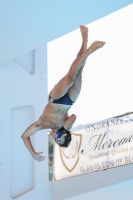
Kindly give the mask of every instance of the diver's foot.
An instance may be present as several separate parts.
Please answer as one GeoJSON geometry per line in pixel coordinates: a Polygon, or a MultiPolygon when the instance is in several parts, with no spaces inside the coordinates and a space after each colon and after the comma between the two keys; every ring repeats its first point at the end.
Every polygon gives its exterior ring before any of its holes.
{"type": "Polygon", "coordinates": [[[85,39],[88,40],[88,28],[86,26],[82,25],[80,25],[80,29],[82,38],[85,40],[85,39]]]}
{"type": "Polygon", "coordinates": [[[105,42],[101,41],[96,41],[94,42],[93,42],[89,48],[84,52],[85,56],[87,56],[87,57],[92,53],[98,49],[103,47],[105,44],[105,42]]]}
{"type": "Polygon", "coordinates": [[[102,48],[105,44],[105,42],[101,41],[96,41],[92,43],[90,47],[93,51],[98,50],[96,49],[102,48]]]}

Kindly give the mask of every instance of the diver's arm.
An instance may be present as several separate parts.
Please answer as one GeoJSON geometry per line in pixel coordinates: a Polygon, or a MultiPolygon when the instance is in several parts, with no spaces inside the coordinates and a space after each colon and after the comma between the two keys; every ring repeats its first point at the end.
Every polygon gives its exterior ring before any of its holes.
{"type": "Polygon", "coordinates": [[[25,131],[22,135],[23,136],[21,136],[26,147],[28,149],[32,156],[35,154],[36,154],[36,153],[33,147],[31,142],[30,137],[31,136],[37,132],[39,130],[41,130],[41,125],[38,124],[38,122],[34,122],[36,123],[31,124],[25,131]]]}
{"type": "Polygon", "coordinates": [[[66,121],[64,125],[63,126],[66,130],[70,130],[71,129],[73,124],[76,120],[76,115],[74,114],[72,114],[66,121]]]}

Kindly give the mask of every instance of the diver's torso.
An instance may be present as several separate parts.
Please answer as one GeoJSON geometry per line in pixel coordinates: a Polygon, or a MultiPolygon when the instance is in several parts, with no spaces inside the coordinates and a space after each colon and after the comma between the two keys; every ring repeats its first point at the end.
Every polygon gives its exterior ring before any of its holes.
{"type": "Polygon", "coordinates": [[[71,105],[56,104],[51,102],[48,102],[48,103],[44,109],[43,113],[40,118],[42,122],[41,125],[42,123],[42,130],[44,126],[44,128],[50,128],[56,130],[57,130],[63,126],[69,116],[68,115],[68,111],[71,107],[71,105]]]}

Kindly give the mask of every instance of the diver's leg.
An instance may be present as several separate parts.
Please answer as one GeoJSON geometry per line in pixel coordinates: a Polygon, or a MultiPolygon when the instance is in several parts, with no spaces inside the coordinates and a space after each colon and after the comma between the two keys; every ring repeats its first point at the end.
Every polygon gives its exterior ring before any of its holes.
{"type": "MultiPolygon", "coordinates": [[[[82,84],[82,74],[85,63],[86,62],[84,62],[81,68],[80,68],[76,77],[73,85],[69,88],[68,93],[69,97],[72,101],[76,101],[80,93],[82,84]]],[[[88,34],[88,28],[82,25],[81,24],[80,29],[82,37],[82,45],[80,50],[77,55],[77,58],[81,56],[81,54],[87,50],[88,34]]]]}
{"type": "Polygon", "coordinates": [[[75,80],[76,77],[80,68],[81,68],[90,54],[92,54],[92,53],[100,48],[102,48],[104,46],[105,42],[101,41],[96,41],[92,43],[91,46],[78,57],[76,58],[78,59],[75,59],[71,66],[69,71],[68,74],[71,78],[71,79],[75,80]]]}
{"type": "Polygon", "coordinates": [[[82,84],[82,76],[83,68],[84,66],[80,68],[77,75],[73,85],[72,85],[68,91],[69,98],[73,101],[75,102],[77,99],[80,93],[82,84]]]}
{"type": "MultiPolygon", "coordinates": [[[[57,99],[61,97],[67,93],[69,89],[70,88],[71,88],[74,83],[75,80],[71,78],[70,73],[69,73],[58,82],[50,93],[50,95],[53,99],[57,99]]],[[[88,35],[88,28],[82,25],[80,25],[80,29],[82,38],[82,44],[80,49],[77,55],[77,58],[75,59],[79,58],[82,53],[87,49],[88,35]]],[[[81,67],[83,67],[85,64],[85,62],[84,62],[81,67]]],[[[77,82],[76,80],[76,82],[75,85],[77,82]]]]}
{"type": "Polygon", "coordinates": [[[87,50],[88,36],[88,28],[86,26],[80,25],[80,30],[82,38],[82,43],[81,48],[78,53],[77,56],[77,58],[85,51],[87,50]]]}
{"type": "Polygon", "coordinates": [[[105,43],[101,41],[97,41],[93,43],[92,43],[90,47],[88,49],[78,56],[77,57],[72,64],[66,76],[64,77],[58,82],[50,93],[50,95],[53,99],[57,99],[61,97],[66,94],[71,87],[74,83],[78,74],[79,69],[83,67],[88,56],[95,51],[100,48],[103,47],[103,46],[105,43]]]}
{"type": "Polygon", "coordinates": [[[100,48],[106,43],[103,42],[97,41],[93,43],[92,44],[83,54],[80,55],[78,59],[74,61],[69,71],[69,72],[71,75],[74,81],[74,84],[69,88],[68,93],[69,97],[72,101],[76,101],[79,95],[81,90],[82,80],[82,75],[84,64],[88,56],[96,50],[100,48]]]}
{"type": "Polygon", "coordinates": [[[58,82],[50,93],[50,95],[53,99],[57,99],[65,95],[72,86],[74,83],[76,79],[79,69],[84,66],[84,64],[88,56],[95,51],[100,48],[104,46],[105,43],[101,41],[94,41],[96,42],[92,43],[90,47],[83,53],[81,55],[75,59],[71,66],[69,71],[65,77],[64,77],[58,82]]]}

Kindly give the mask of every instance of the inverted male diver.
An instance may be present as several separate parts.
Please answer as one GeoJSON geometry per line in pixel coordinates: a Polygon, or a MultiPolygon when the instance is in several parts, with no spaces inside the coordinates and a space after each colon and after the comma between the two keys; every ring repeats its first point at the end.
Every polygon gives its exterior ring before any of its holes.
{"type": "Polygon", "coordinates": [[[80,25],[80,29],[82,38],[82,45],[77,57],[73,62],[68,72],[54,87],[51,91],[49,95],[49,101],[44,110],[38,121],[37,121],[28,127],[22,135],[22,139],[23,139],[25,145],[31,154],[34,159],[38,161],[42,161],[46,158],[45,157],[39,154],[44,153],[42,152],[36,153],[31,143],[30,136],[34,134],[39,130],[46,129],[51,129],[50,134],[58,145],[61,147],[67,147],[70,143],[71,139],[71,135],[70,130],[72,126],[76,119],[76,115],[74,113],[70,116],[68,115],[68,111],[78,98],[81,89],[82,79],[82,73],[85,63],[86,60],[89,55],[98,49],[104,46],[105,42],[101,41],[97,41],[93,42],[89,48],[87,50],[88,34],[88,28],[82,25],[80,25]]]}

